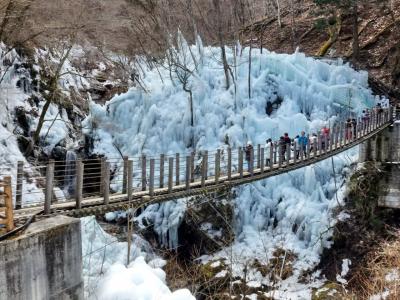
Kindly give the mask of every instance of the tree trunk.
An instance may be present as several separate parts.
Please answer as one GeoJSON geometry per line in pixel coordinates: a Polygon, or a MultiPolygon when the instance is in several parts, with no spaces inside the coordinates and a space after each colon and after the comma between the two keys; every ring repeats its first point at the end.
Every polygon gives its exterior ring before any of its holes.
{"type": "Polygon", "coordinates": [[[278,25],[280,29],[282,27],[281,20],[281,15],[280,4],[280,0],[276,0],[277,11],[277,15],[278,25]]]}
{"type": "Polygon", "coordinates": [[[38,125],[35,131],[33,138],[33,144],[36,145],[38,144],[41,130],[43,126],[45,116],[50,105],[53,101],[56,95],[58,81],[61,75],[62,68],[70,53],[72,49],[74,43],[72,41],[69,47],[68,47],[67,51],[61,59],[58,66],[56,71],[52,79],[50,84],[51,90],[51,94],[47,100],[43,108],[39,118],[38,125]]]}
{"type": "Polygon", "coordinates": [[[221,51],[221,57],[223,65],[224,72],[226,84],[226,89],[228,90],[230,86],[229,71],[229,66],[227,62],[225,46],[223,36],[221,20],[222,19],[220,7],[219,0],[214,0],[213,3],[217,13],[218,23],[218,36],[219,44],[221,51]]]}
{"type": "Polygon", "coordinates": [[[251,74],[252,58],[252,44],[250,41],[249,52],[249,60],[248,77],[248,97],[250,100],[251,96],[251,74]]]}
{"type": "Polygon", "coordinates": [[[358,25],[358,5],[357,0],[354,0],[352,7],[352,15],[353,25],[352,32],[353,38],[352,43],[353,57],[353,61],[355,62],[359,61],[359,56],[360,52],[359,47],[358,25]]]}

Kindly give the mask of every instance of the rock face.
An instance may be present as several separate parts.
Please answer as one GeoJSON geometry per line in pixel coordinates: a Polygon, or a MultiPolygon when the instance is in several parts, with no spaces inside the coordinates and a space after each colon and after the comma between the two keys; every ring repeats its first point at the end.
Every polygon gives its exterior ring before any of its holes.
{"type": "Polygon", "coordinates": [[[58,216],[33,223],[23,234],[12,240],[7,240],[0,243],[0,299],[74,299],[78,300],[83,299],[82,258],[82,250],[80,220],[62,216],[58,216]]]}

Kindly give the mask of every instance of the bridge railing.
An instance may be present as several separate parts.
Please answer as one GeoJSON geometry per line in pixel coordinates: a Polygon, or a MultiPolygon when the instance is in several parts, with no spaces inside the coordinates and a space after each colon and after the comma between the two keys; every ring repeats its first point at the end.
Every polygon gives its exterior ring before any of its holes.
{"type": "Polygon", "coordinates": [[[289,144],[273,142],[268,152],[263,145],[257,145],[246,154],[245,147],[232,148],[225,146],[213,151],[203,150],[170,155],[162,154],[155,156],[126,157],[113,159],[104,158],[70,161],[58,161],[50,160],[46,166],[24,166],[23,162],[18,163],[14,185],[16,193],[15,202],[16,209],[26,206],[42,206],[47,215],[54,209],[62,208],[64,203],[75,202],[76,209],[92,203],[100,203],[108,204],[113,201],[130,200],[138,197],[172,193],[179,191],[189,191],[195,188],[203,188],[229,181],[237,181],[256,176],[262,178],[275,174],[290,166],[301,166],[307,164],[312,160],[329,156],[351,147],[356,143],[375,132],[393,120],[394,112],[393,107],[380,110],[373,110],[368,117],[358,118],[352,122],[338,122],[328,130],[323,133],[319,132],[314,136],[307,135],[308,142],[303,148],[296,140],[289,144]]]}

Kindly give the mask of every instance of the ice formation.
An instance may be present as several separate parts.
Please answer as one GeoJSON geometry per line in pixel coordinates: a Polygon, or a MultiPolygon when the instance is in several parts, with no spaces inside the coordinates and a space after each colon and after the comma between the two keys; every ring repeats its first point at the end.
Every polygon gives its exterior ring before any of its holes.
{"type": "Polygon", "coordinates": [[[121,264],[114,264],[105,275],[101,283],[100,295],[98,299],[103,300],[114,300],[118,299],[133,300],[195,300],[188,289],[183,289],[171,292],[165,283],[165,272],[159,268],[152,268],[145,262],[143,257],[139,257],[127,267],[121,264]]]}
{"type": "Polygon", "coordinates": [[[83,273],[85,289],[85,299],[94,299],[113,300],[117,299],[148,300],[195,300],[189,291],[185,289],[176,291],[172,293],[165,284],[165,274],[161,267],[165,266],[165,261],[157,257],[153,252],[149,243],[134,234],[132,237],[132,245],[130,253],[130,257],[131,263],[126,267],[127,262],[128,248],[126,242],[119,242],[117,238],[106,233],[97,222],[95,217],[87,217],[81,219],[83,265],[83,273]]]}

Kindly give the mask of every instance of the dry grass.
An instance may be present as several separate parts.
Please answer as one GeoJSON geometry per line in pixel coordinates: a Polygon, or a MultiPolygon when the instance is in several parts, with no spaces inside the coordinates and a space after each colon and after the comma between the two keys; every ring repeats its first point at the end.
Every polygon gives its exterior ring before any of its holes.
{"type": "Polygon", "coordinates": [[[387,241],[382,244],[380,248],[375,251],[370,253],[367,257],[367,262],[366,266],[359,269],[355,274],[350,281],[350,284],[357,290],[353,293],[364,299],[368,299],[373,295],[382,294],[389,291],[389,296],[385,299],[399,299],[400,295],[400,231],[396,233],[396,239],[392,241],[387,241]]]}

